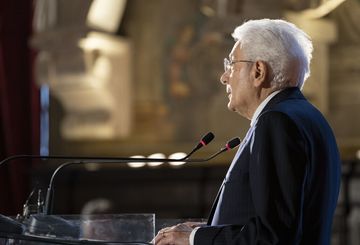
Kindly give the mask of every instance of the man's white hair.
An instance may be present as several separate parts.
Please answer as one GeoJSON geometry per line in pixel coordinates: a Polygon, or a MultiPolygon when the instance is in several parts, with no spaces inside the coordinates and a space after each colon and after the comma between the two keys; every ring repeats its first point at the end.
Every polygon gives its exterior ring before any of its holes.
{"type": "Polygon", "coordinates": [[[250,20],[235,29],[232,35],[235,40],[240,42],[240,47],[246,59],[254,61],[262,60],[268,63],[272,70],[273,76],[272,86],[278,89],[291,86],[295,86],[302,88],[303,84],[310,74],[310,63],[312,56],[313,46],[309,36],[303,31],[291,23],[281,20],[262,19],[260,20],[250,20]]]}

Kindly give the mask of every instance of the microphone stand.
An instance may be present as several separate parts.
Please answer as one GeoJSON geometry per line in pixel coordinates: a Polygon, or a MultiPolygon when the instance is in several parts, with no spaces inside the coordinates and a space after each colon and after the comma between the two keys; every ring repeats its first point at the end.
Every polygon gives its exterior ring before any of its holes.
{"type": "MultiPolygon", "coordinates": [[[[159,158],[119,158],[115,160],[102,159],[101,161],[96,161],[99,163],[117,163],[140,162],[182,162],[184,161],[190,163],[196,163],[205,162],[210,160],[214,158],[220,154],[224,152],[232,149],[239,145],[241,141],[239,138],[234,138],[226,143],[225,147],[222,148],[217,152],[213,154],[209,157],[205,159],[188,159],[194,152],[201,148],[198,144],[188,155],[183,158],[179,159],[159,158]]],[[[59,171],[68,166],[76,164],[85,164],[92,163],[95,161],[84,160],[79,161],[74,161],[66,162],[60,165],[53,173],[48,186],[45,202],[44,213],[46,215],[50,215],[52,212],[53,201],[54,183],[55,178],[59,171]]]]}
{"type": "MultiPolygon", "coordinates": [[[[124,160],[124,158],[122,157],[99,157],[77,156],[55,155],[48,156],[38,155],[30,155],[23,154],[19,155],[15,155],[8,157],[1,161],[0,162],[0,166],[7,163],[8,162],[18,159],[39,159],[43,160],[50,159],[74,160],[107,160],[111,161],[124,160]]],[[[212,132],[208,132],[205,136],[204,135],[198,144],[188,155],[181,159],[184,160],[191,156],[191,155],[202,147],[207,145],[208,144],[213,140],[215,136],[212,132]]]]}
{"type": "MultiPolygon", "coordinates": [[[[49,203],[51,203],[52,195],[52,183],[55,176],[58,171],[65,166],[86,161],[92,161],[90,162],[98,161],[107,162],[105,161],[112,162],[139,162],[140,158],[134,158],[112,157],[98,157],[70,156],[60,155],[56,156],[52,155],[51,156],[33,155],[27,155],[24,154],[20,155],[16,155],[8,157],[1,161],[0,162],[0,166],[14,160],[19,159],[39,159],[43,160],[48,159],[53,159],[76,160],[81,160],[73,163],[68,162],[61,164],[55,171],[51,179],[48,191],[46,195],[46,199],[45,206],[46,208],[44,212],[45,214],[49,213],[49,207],[50,209],[49,203]]],[[[198,144],[189,154],[182,158],[175,161],[182,161],[188,158],[199,149],[208,144],[213,140],[215,136],[212,132],[208,132],[205,136],[202,137],[198,144]]],[[[145,159],[141,158],[141,161],[146,161],[145,159]]],[[[158,159],[152,159],[152,161],[156,161],[158,159]]],[[[40,205],[41,203],[41,199],[38,203],[40,205]]],[[[165,159],[160,159],[161,162],[165,159]]]]}

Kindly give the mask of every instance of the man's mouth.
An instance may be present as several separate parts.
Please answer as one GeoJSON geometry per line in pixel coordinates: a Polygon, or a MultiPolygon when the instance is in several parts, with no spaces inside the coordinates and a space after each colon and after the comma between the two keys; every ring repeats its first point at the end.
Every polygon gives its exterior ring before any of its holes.
{"type": "Polygon", "coordinates": [[[228,97],[231,97],[231,88],[227,86],[226,88],[226,92],[228,95],[228,97]]]}

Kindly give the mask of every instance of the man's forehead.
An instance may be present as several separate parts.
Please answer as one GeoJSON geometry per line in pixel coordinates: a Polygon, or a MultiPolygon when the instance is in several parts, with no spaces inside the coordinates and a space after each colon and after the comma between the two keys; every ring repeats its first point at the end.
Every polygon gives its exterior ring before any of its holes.
{"type": "Polygon", "coordinates": [[[240,54],[240,50],[241,52],[240,47],[240,43],[238,40],[234,45],[229,55],[230,60],[231,59],[235,56],[239,56],[240,54]]]}

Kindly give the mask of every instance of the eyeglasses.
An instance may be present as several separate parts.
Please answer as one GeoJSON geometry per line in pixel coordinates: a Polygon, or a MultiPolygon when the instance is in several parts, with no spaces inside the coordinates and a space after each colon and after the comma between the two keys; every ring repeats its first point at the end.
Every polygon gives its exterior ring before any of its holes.
{"type": "Polygon", "coordinates": [[[224,71],[226,72],[230,70],[233,64],[240,62],[254,63],[252,62],[254,61],[244,60],[236,60],[230,61],[229,59],[225,58],[224,59],[224,71]]]}

